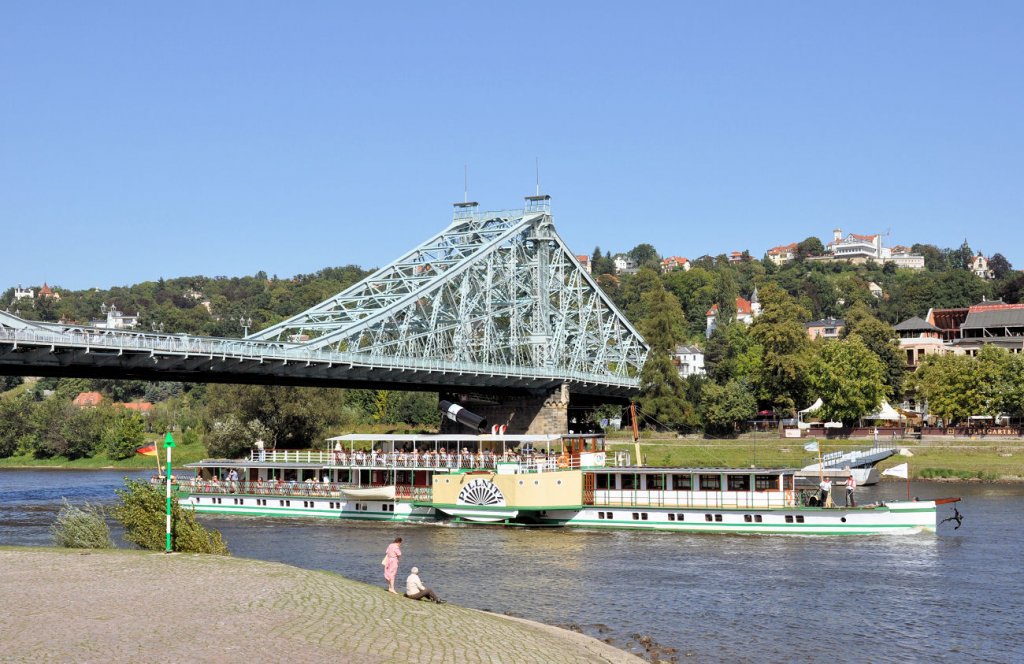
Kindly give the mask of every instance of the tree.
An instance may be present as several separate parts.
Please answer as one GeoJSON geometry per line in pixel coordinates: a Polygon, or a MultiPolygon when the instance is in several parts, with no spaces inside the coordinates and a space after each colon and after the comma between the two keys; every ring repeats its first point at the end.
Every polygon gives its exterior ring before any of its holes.
{"type": "MultiPolygon", "coordinates": [[[[148,482],[125,479],[125,488],[116,490],[119,500],[111,512],[113,517],[123,525],[125,539],[143,549],[161,551],[166,547],[165,500],[163,493],[148,482]]],[[[220,532],[207,529],[197,522],[193,510],[182,509],[177,500],[171,502],[172,538],[172,549],[178,552],[229,555],[228,547],[220,532]]]]}
{"type": "Polygon", "coordinates": [[[989,268],[993,273],[995,280],[1003,280],[1013,272],[1011,263],[1000,253],[996,253],[989,258],[988,262],[989,268]]]}
{"type": "Polygon", "coordinates": [[[994,346],[984,346],[975,357],[951,354],[926,356],[916,372],[910,378],[910,385],[918,396],[926,401],[929,413],[943,419],[947,425],[958,423],[974,415],[998,416],[1005,408],[1014,409],[1014,395],[1021,393],[1020,375],[1011,373],[1020,367],[1020,362],[1011,359],[1007,352],[994,346]]]}
{"type": "Polygon", "coordinates": [[[757,411],[757,402],[750,388],[744,381],[731,380],[722,386],[708,380],[702,387],[700,409],[707,431],[724,431],[735,433],[739,424],[754,417],[757,411]]]}
{"type": "Polygon", "coordinates": [[[280,448],[298,449],[311,447],[320,440],[324,431],[337,422],[337,415],[344,402],[344,392],[338,389],[271,386],[211,385],[207,392],[207,421],[214,422],[224,420],[229,415],[234,415],[239,422],[259,421],[269,429],[271,439],[264,442],[273,443],[280,448]]]}
{"type": "Polygon", "coordinates": [[[708,376],[718,384],[723,385],[732,380],[748,380],[758,368],[761,360],[761,348],[753,341],[745,324],[735,322],[722,327],[717,327],[707,342],[705,353],[705,368],[708,376]]]}
{"type": "Polygon", "coordinates": [[[970,248],[966,238],[958,249],[946,249],[947,262],[951,269],[970,270],[976,253],[970,248]]]}
{"type": "Polygon", "coordinates": [[[650,347],[650,352],[642,370],[639,403],[644,416],[654,423],[673,428],[693,424],[693,406],[685,399],[685,388],[676,368],[671,360],[671,354],[682,339],[682,311],[677,299],[656,281],[656,285],[642,296],[642,307],[647,314],[638,324],[639,330],[650,347]]]}
{"type": "Polygon", "coordinates": [[[222,419],[215,421],[207,435],[206,444],[208,452],[213,456],[221,458],[237,458],[243,456],[252,449],[256,442],[262,440],[269,447],[274,447],[274,433],[258,419],[252,419],[245,423],[239,421],[235,415],[229,414],[222,419]]]}
{"type": "Polygon", "coordinates": [[[797,255],[800,260],[809,256],[819,256],[824,254],[825,250],[824,245],[818,237],[811,236],[802,241],[797,244],[797,255]]]}
{"type": "Polygon", "coordinates": [[[887,389],[884,384],[885,368],[880,360],[863,342],[859,336],[854,335],[842,340],[827,340],[820,342],[818,353],[810,371],[810,385],[812,393],[822,399],[821,415],[829,420],[841,421],[846,425],[852,424],[878,407],[887,394],[887,389]]]}
{"type": "Polygon", "coordinates": [[[845,326],[842,333],[842,339],[857,335],[867,348],[881,361],[884,368],[884,383],[890,396],[897,399],[902,393],[902,383],[906,368],[905,356],[900,349],[895,330],[889,325],[876,318],[865,304],[858,302],[848,309],[845,318],[845,326]]]}
{"type": "Polygon", "coordinates": [[[642,243],[627,252],[628,256],[636,263],[639,268],[647,267],[659,272],[661,267],[660,261],[660,257],[656,249],[650,244],[646,243],[642,243]]]}
{"type": "Polygon", "coordinates": [[[808,352],[810,343],[803,324],[809,317],[807,310],[796,303],[794,299],[774,284],[768,284],[758,291],[763,310],[750,327],[751,339],[762,348],[762,361],[753,374],[751,382],[760,401],[768,404],[775,410],[795,412],[797,404],[803,404],[807,399],[807,374],[810,358],[808,352]]]}
{"type": "Polygon", "coordinates": [[[110,426],[105,429],[101,436],[102,444],[110,458],[117,459],[125,459],[133,456],[144,441],[144,424],[142,418],[136,413],[128,411],[118,415],[110,426]]]}

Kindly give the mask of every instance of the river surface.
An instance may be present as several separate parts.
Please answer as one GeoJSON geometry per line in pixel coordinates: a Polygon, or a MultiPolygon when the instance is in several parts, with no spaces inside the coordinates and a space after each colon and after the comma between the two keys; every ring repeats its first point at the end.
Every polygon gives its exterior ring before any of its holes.
{"type": "MultiPolygon", "coordinates": [[[[659,645],[676,648],[679,661],[1024,662],[1024,558],[1021,522],[1024,517],[1024,485],[913,483],[912,494],[924,497],[962,495],[963,527],[941,524],[938,534],[836,537],[725,535],[508,528],[497,526],[382,525],[320,520],[202,516],[203,524],[222,530],[234,555],[333,571],[353,579],[384,586],[380,563],[385,546],[396,536],[404,537],[400,582],[413,564],[419,567],[424,581],[453,603],[560,625],[577,625],[585,632],[637,652],[636,635],[649,635],[659,645]]],[[[73,503],[112,503],[124,471],[0,470],[0,545],[49,545],[49,528],[65,496],[73,503]]],[[[897,482],[859,489],[860,502],[904,497],[905,483],[897,482]]]]}

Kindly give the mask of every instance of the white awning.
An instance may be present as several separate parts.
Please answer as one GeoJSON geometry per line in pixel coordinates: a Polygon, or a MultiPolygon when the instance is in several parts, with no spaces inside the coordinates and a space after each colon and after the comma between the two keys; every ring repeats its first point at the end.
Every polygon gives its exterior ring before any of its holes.
{"type": "Polygon", "coordinates": [[[865,415],[863,419],[874,420],[899,421],[903,416],[892,407],[887,401],[883,400],[877,412],[871,414],[865,415]]]}

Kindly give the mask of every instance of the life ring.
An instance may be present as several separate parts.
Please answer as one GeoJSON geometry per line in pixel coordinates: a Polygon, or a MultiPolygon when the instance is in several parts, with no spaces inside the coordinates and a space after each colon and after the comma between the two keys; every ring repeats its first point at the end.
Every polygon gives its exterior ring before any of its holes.
{"type": "Polygon", "coordinates": [[[557,468],[565,468],[569,467],[569,460],[567,456],[563,455],[557,458],[557,468]]]}

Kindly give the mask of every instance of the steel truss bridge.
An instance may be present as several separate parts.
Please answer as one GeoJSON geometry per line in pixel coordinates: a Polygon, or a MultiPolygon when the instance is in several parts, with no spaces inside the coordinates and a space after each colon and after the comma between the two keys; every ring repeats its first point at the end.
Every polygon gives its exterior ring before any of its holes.
{"type": "Polygon", "coordinates": [[[453,221],[447,228],[356,284],[304,312],[244,338],[234,339],[107,329],[30,321],[0,311],[0,374],[404,389],[496,393],[534,393],[567,384],[573,394],[620,398],[635,394],[649,347],[598,286],[555,232],[547,196],[530,196],[524,209],[479,213],[473,203],[457,204],[453,221]]]}

